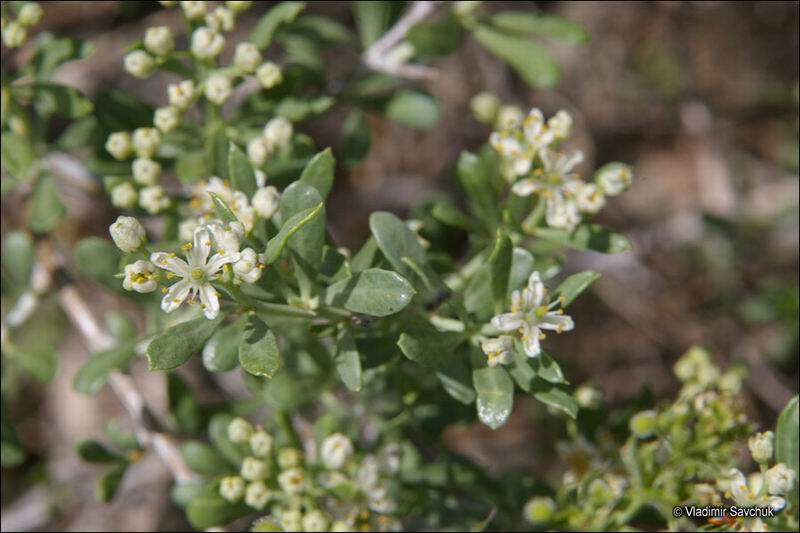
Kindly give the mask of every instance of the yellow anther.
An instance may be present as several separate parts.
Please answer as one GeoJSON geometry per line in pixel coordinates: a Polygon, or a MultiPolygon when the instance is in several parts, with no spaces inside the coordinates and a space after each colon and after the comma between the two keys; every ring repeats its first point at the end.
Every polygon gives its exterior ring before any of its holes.
{"type": "Polygon", "coordinates": [[[181,246],[181,250],[182,250],[186,252],[190,251],[193,247],[192,243],[186,243],[181,246]]]}

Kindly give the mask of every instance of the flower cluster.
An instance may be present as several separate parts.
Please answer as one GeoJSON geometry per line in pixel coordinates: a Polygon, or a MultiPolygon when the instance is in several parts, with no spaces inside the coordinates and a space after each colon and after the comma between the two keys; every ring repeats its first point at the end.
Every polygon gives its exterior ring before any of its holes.
{"type": "Polygon", "coordinates": [[[390,516],[397,508],[383,479],[396,473],[399,466],[398,452],[389,446],[379,456],[373,455],[357,456],[352,440],[340,433],[334,433],[322,440],[316,459],[307,464],[303,452],[293,447],[276,448],[273,443],[273,438],[260,427],[255,427],[242,418],[235,418],[228,426],[228,437],[233,443],[247,446],[251,454],[242,460],[239,474],[222,478],[219,484],[219,494],[230,503],[242,502],[253,509],[270,513],[254,524],[254,531],[267,524],[277,524],[285,531],[356,531],[366,527],[370,530],[393,530],[397,524],[390,516]]]}
{"type": "MultiPolygon", "coordinates": [[[[545,339],[544,329],[560,333],[574,329],[574,323],[571,317],[563,313],[561,307],[563,303],[560,298],[550,300],[548,291],[541,280],[539,272],[534,271],[530,276],[526,287],[522,291],[516,290],[511,294],[511,312],[495,316],[491,321],[491,325],[502,332],[515,334],[521,342],[525,353],[528,357],[538,357],[541,352],[541,341],[545,339]]],[[[500,335],[502,336],[485,339],[482,343],[482,348],[488,359],[488,366],[513,363],[514,337],[510,335],[500,335]]]]}
{"type": "Polygon", "coordinates": [[[2,27],[2,40],[4,45],[9,48],[19,48],[24,44],[28,36],[28,30],[40,22],[43,15],[43,9],[38,3],[32,2],[22,2],[16,9],[16,19],[12,20],[8,20],[4,14],[0,20],[2,27]]]}
{"type": "MultiPolygon", "coordinates": [[[[605,206],[607,196],[619,195],[631,184],[633,176],[629,166],[619,163],[612,163],[604,166],[597,171],[591,181],[584,180],[574,169],[583,161],[582,151],[563,149],[562,143],[569,138],[574,120],[566,111],[560,111],[546,121],[540,109],[532,109],[525,118],[515,107],[501,107],[496,112],[496,130],[490,135],[490,144],[500,156],[504,174],[512,183],[512,192],[520,197],[535,194],[544,202],[546,221],[550,227],[572,230],[581,222],[584,215],[596,214],[605,206]]],[[[487,118],[492,115],[493,106],[486,95],[473,101],[473,107],[479,117],[487,118]]]]}

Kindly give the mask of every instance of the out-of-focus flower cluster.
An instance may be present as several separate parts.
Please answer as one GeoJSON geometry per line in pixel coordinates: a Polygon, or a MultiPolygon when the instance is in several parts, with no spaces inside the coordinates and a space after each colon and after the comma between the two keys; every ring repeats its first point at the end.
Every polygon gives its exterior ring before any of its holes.
{"type": "Polygon", "coordinates": [[[18,4],[14,7],[16,16],[12,19],[4,8],[0,21],[0,25],[2,29],[2,41],[5,46],[9,48],[19,48],[26,42],[28,35],[28,30],[39,23],[43,16],[43,9],[38,3],[32,2],[11,2],[3,4],[18,4]]]}

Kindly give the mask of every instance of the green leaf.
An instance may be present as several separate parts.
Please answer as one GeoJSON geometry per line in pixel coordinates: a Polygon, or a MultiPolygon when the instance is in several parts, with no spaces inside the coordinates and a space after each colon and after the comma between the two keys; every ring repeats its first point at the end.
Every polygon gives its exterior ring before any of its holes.
{"type": "MultiPolygon", "coordinates": [[[[299,260],[303,269],[307,272],[311,270],[316,271],[322,263],[322,253],[325,241],[325,211],[324,206],[318,217],[311,221],[294,235],[288,243],[289,248],[297,255],[293,256],[299,260]]],[[[323,202],[322,196],[314,186],[305,183],[295,182],[285,189],[281,197],[280,208],[282,220],[288,220],[293,216],[306,209],[311,208],[323,202]]]]}
{"type": "Polygon", "coordinates": [[[43,116],[48,116],[55,113],[63,117],[74,119],[83,117],[92,112],[94,105],[81,92],[72,87],[52,83],[40,82],[32,84],[34,103],[38,112],[43,116]]]}
{"type": "Polygon", "coordinates": [[[195,433],[200,431],[204,422],[202,410],[195,393],[183,379],[177,373],[171,372],[167,375],[167,390],[168,410],[171,422],[179,433],[195,433]]]}
{"type": "Polygon", "coordinates": [[[450,12],[446,15],[437,20],[424,21],[414,25],[408,33],[406,38],[414,47],[416,57],[424,58],[446,56],[456,52],[463,42],[463,28],[456,16],[450,12]]]}
{"type": "Polygon", "coordinates": [[[359,251],[355,254],[350,262],[350,268],[352,273],[357,273],[366,269],[375,264],[376,257],[378,256],[378,248],[377,243],[374,237],[369,237],[359,251]]]}
{"type": "Polygon", "coordinates": [[[520,345],[515,342],[514,362],[508,369],[510,374],[521,389],[527,392],[531,392],[535,387],[535,381],[537,378],[554,384],[564,384],[566,381],[560,366],[547,354],[543,352],[538,356],[533,358],[528,357],[520,345]]]}
{"type": "Polygon", "coordinates": [[[355,342],[352,336],[346,329],[342,329],[337,338],[336,352],[334,356],[334,360],[338,374],[347,388],[352,391],[357,392],[361,390],[363,383],[362,369],[360,356],[355,342]]]}
{"type": "Polygon", "coordinates": [[[107,471],[101,476],[96,479],[95,486],[95,495],[97,500],[104,503],[110,502],[116,493],[124,477],[127,467],[127,463],[123,463],[114,466],[107,471]]]}
{"type": "Polygon", "coordinates": [[[492,16],[491,21],[494,26],[503,31],[531,36],[542,36],[554,38],[572,44],[580,45],[589,41],[589,35],[585,29],[578,24],[560,16],[545,14],[539,14],[521,11],[503,11],[492,16]]]}
{"type": "Polygon", "coordinates": [[[532,254],[526,249],[519,247],[513,247],[512,263],[509,284],[509,290],[515,290],[527,284],[527,281],[534,268],[534,259],[532,254]]]}
{"type": "Polygon", "coordinates": [[[532,387],[531,392],[535,398],[545,404],[561,411],[573,419],[577,418],[578,407],[577,403],[573,397],[558,386],[541,381],[536,381],[532,387]]]}
{"type": "Polygon", "coordinates": [[[415,292],[412,286],[405,278],[394,272],[375,268],[370,268],[331,285],[325,292],[325,300],[326,305],[340,306],[352,312],[382,317],[399,312],[409,304],[415,292]]]}
{"type": "Polygon", "coordinates": [[[554,293],[555,297],[561,298],[561,306],[566,307],[581,293],[591,285],[594,281],[600,277],[600,274],[590,271],[586,271],[568,276],[556,289],[554,293]]]}
{"type": "Polygon", "coordinates": [[[153,109],[147,104],[139,100],[122,90],[113,89],[99,94],[94,98],[95,104],[95,115],[103,129],[107,132],[120,131],[131,131],[139,127],[152,127],[153,121],[153,109]]]}
{"type": "Polygon", "coordinates": [[[232,468],[238,468],[244,458],[251,453],[248,445],[237,445],[231,442],[228,436],[228,427],[234,416],[224,413],[220,413],[212,417],[209,424],[209,437],[212,444],[217,451],[228,461],[232,468]]]}
{"type": "Polygon", "coordinates": [[[228,179],[230,176],[228,165],[228,159],[230,148],[230,142],[225,132],[225,127],[218,124],[209,139],[206,148],[208,150],[209,160],[212,164],[214,174],[222,179],[228,179]]]}
{"type": "Polygon", "coordinates": [[[11,175],[17,178],[23,178],[31,167],[35,159],[35,155],[33,149],[28,140],[23,137],[10,132],[3,132],[1,137],[0,148],[2,155],[2,168],[7,170],[11,175]]]}
{"type": "MultiPolygon", "coordinates": [[[[59,364],[59,357],[55,347],[45,342],[31,342],[30,346],[8,346],[4,348],[4,354],[11,357],[18,363],[19,367],[23,369],[37,380],[43,383],[47,383],[51,382],[57,373],[59,364]]],[[[36,324],[37,322],[29,320],[28,324],[36,324]]]]}
{"type": "Polygon", "coordinates": [[[224,223],[228,223],[238,221],[236,216],[224,200],[215,193],[210,191],[207,191],[212,200],[216,214],[224,223]]]}
{"type": "Polygon", "coordinates": [[[209,320],[203,317],[187,321],[171,327],[150,342],[146,354],[150,370],[168,370],[176,368],[182,365],[194,354],[200,351],[206,341],[213,333],[224,317],[221,313],[215,320],[209,320]]]}
{"type": "Polygon", "coordinates": [[[205,443],[198,441],[187,441],[181,445],[180,449],[184,462],[189,469],[198,474],[205,476],[214,476],[223,475],[231,471],[230,465],[212,447],[205,443]]]}
{"type": "Polygon", "coordinates": [[[501,313],[505,306],[505,302],[508,291],[512,258],[513,246],[510,238],[499,230],[498,230],[494,247],[488,261],[491,278],[491,286],[495,307],[495,313],[501,313]]]}
{"type": "Polygon", "coordinates": [[[392,2],[358,1],[354,1],[352,4],[353,15],[360,38],[362,47],[366,49],[381,37],[388,28],[393,16],[393,10],[392,2]]]}
{"type": "Polygon", "coordinates": [[[499,222],[500,214],[496,199],[497,195],[491,182],[492,170],[485,160],[472,153],[465,151],[459,157],[456,171],[459,181],[464,188],[469,200],[470,206],[475,215],[480,219],[490,228],[495,228],[499,222]]]}
{"type": "Polygon", "coordinates": [[[430,214],[438,221],[446,225],[468,232],[475,231],[476,225],[474,221],[460,210],[449,203],[443,202],[437,202],[433,207],[430,214]]]}
{"type": "Polygon", "coordinates": [[[508,419],[512,411],[514,386],[512,381],[507,372],[502,366],[491,367],[484,365],[473,369],[473,382],[477,395],[476,403],[479,420],[492,429],[496,429],[502,426],[508,419]]]}
{"type": "Polygon", "coordinates": [[[466,354],[457,348],[464,342],[464,334],[457,332],[441,332],[431,328],[413,327],[406,330],[400,337],[397,344],[403,354],[409,359],[434,370],[444,389],[456,400],[465,404],[469,404],[475,401],[475,392],[470,381],[470,375],[466,354]]]}
{"type": "Polygon", "coordinates": [[[248,158],[241,149],[231,142],[228,157],[228,167],[231,181],[234,188],[245,193],[248,197],[252,197],[256,191],[257,185],[254,171],[248,158]]]}
{"type": "Polygon", "coordinates": [[[289,239],[297,232],[316,218],[324,208],[324,204],[321,202],[315,207],[306,209],[296,214],[284,222],[278,234],[268,242],[265,254],[265,260],[266,264],[274,263],[280,256],[289,239]]]}
{"type": "Polygon", "coordinates": [[[372,234],[378,247],[394,269],[398,271],[403,277],[410,280],[417,279],[416,272],[402,259],[407,258],[412,260],[417,265],[427,269],[427,258],[426,253],[419,243],[416,235],[407,227],[405,223],[393,214],[386,212],[375,212],[370,216],[369,223],[372,234]]]}
{"type": "Polygon", "coordinates": [[[120,252],[109,240],[96,237],[88,237],[79,241],[75,247],[73,254],[76,268],[86,278],[114,287],[121,286],[121,282],[115,277],[118,271],[120,252]]]}
{"type": "Polygon", "coordinates": [[[401,125],[417,129],[427,130],[433,128],[440,118],[440,112],[438,102],[432,97],[419,91],[409,90],[400,90],[389,102],[386,109],[386,116],[391,120],[401,125]]]}
{"type": "Polygon", "coordinates": [[[220,327],[215,332],[203,347],[202,354],[202,359],[204,367],[211,372],[226,372],[232,370],[238,366],[239,358],[239,344],[244,332],[245,326],[247,323],[247,316],[242,316],[234,322],[220,327]]]}
{"type": "Polygon", "coordinates": [[[34,257],[34,252],[33,243],[29,235],[23,231],[12,231],[5,235],[2,242],[2,260],[5,271],[11,284],[10,288],[21,291],[28,286],[32,269],[34,257]]]}
{"type": "Polygon", "coordinates": [[[776,460],[784,463],[795,471],[795,473],[800,473],[798,466],[800,458],[800,411],[799,398],[796,394],[787,404],[779,415],[776,427],[776,460]]]}
{"type": "Polygon", "coordinates": [[[29,221],[31,229],[37,233],[45,233],[57,226],[61,221],[66,213],[66,209],[60,198],[54,177],[49,176],[44,176],[39,179],[34,192],[29,212],[29,221]]]}
{"type": "Polygon", "coordinates": [[[4,396],[0,400],[0,465],[5,468],[17,466],[25,460],[25,452],[20,443],[16,430],[9,417],[9,409],[4,396]]]}
{"type": "Polygon", "coordinates": [[[593,224],[582,224],[573,231],[551,228],[539,228],[535,229],[535,235],[544,239],[559,243],[573,248],[611,254],[632,251],[631,245],[626,237],[601,226],[593,224]]]}
{"type": "Polygon", "coordinates": [[[87,462],[94,463],[106,463],[122,461],[125,459],[120,455],[110,450],[98,441],[91,439],[87,439],[78,443],[77,448],[77,452],[81,459],[87,462]]]}
{"type": "Polygon", "coordinates": [[[365,118],[365,114],[359,109],[353,109],[347,117],[342,125],[340,150],[343,155],[344,164],[348,167],[352,167],[361,162],[368,153],[371,145],[371,135],[369,126],[365,118]]]}
{"type": "Polygon", "coordinates": [[[239,361],[243,369],[251,374],[268,378],[272,378],[280,366],[280,356],[275,335],[259,317],[251,315],[245,328],[243,336],[239,345],[239,361]]]}
{"type": "Polygon", "coordinates": [[[37,34],[35,54],[31,61],[34,69],[36,79],[50,79],[57,67],[67,61],[84,58],[93,53],[95,47],[93,43],[72,38],[57,38],[47,34],[37,34]]]}
{"type": "Polygon", "coordinates": [[[92,355],[87,361],[83,363],[73,379],[73,386],[75,390],[83,394],[90,395],[96,394],[106,382],[109,374],[115,369],[124,369],[135,356],[135,342],[130,342],[92,355]]]}
{"type": "Polygon", "coordinates": [[[295,19],[305,6],[304,2],[282,2],[269,10],[266,14],[262,16],[250,35],[249,41],[262,50],[268,47],[271,43],[276,32],[281,25],[291,22],[295,19]]]}
{"type": "Polygon", "coordinates": [[[202,150],[194,151],[180,151],[177,156],[176,161],[175,171],[178,178],[183,184],[192,184],[202,179],[208,175],[208,165],[205,152],[202,150]]]}
{"type": "Polygon", "coordinates": [[[300,182],[314,187],[319,193],[321,199],[326,199],[333,185],[334,177],[335,161],[330,148],[328,148],[314,156],[304,169],[299,180],[300,182]]]}
{"type": "Polygon", "coordinates": [[[478,41],[491,53],[511,66],[530,86],[538,88],[551,88],[556,85],[560,78],[560,68],[549,52],[539,45],[529,40],[498,31],[488,26],[478,25],[473,34],[478,41]]]}

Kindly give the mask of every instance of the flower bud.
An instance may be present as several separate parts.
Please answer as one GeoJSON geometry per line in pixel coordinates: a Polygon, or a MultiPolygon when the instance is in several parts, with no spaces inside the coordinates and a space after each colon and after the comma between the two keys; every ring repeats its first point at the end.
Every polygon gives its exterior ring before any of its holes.
{"type": "Polygon", "coordinates": [[[247,147],[247,153],[250,163],[255,166],[261,166],[265,164],[269,155],[270,151],[269,147],[266,141],[263,137],[257,137],[248,142],[247,147]]]}
{"type": "Polygon", "coordinates": [[[547,125],[548,128],[556,140],[562,140],[567,138],[571,133],[573,125],[573,120],[570,114],[564,110],[560,110],[552,117],[548,120],[547,125]]]}
{"type": "Polygon", "coordinates": [[[21,47],[27,38],[27,31],[24,25],[23,25],[17,21],[13,21],[8,23],[2,32],[3,43],[9,48],[16,48],[21,47]]]}
{"type": "Polygon", "coordinates": [[[303,516],[300,510],[296,509],[292,509],[290,510],[284,510],[280,515],[279,522],[283,531],[302,531],[302,520],[303,516]]]}
{"type": "Polygon", "coordinates": [[[137,205],[138,199],[138,193],[131,183],[125,182],[114,187],[111,191],[111,197],[112,205],[118,208],[127,209],[132,209],[137,205]]]}
{"type": "Polygon", "coordinates": [[[270,89],[281,83],[283,79],[281,69],[277,64],[268,61],[259,66],[256,72],[256,78],[260,85],[265,89],[270,89]]]}
{"type": "Polygon", "coordinates": [[[234,30],[235,21],[233,12],[221,6],[217,6],[212,12],[205,15],[205,24],[213,31],[217,32],[224,31],[228,32],[234,30]]]}
{"type": "Polygon", "coordinates": [[[255,72],[262,60],[261,53],[255,45],[249,42],[242,42],[237,45],[234,56],[234,65],[240,70],[245,73],[251,74],[255,72]]]}
{"type": "Polygon", "coordinates": [[[321,446],[321,458],[323,462],[328,469],[335,470],[341,469],[352,455],[354,450],[353,445],[349,438],[340,433],[335,433],[325,439],[321,446]]]}
{"type": "Polygon", "coordinates": [[[525,505],[523,511],[524,518],[530,523],[535,525],[542,524],[546,524],[550,522],[556,510],[556,505],[553,499],[548,497],[536,497],[529,500],[525,505]]]}
{"type": "Polygon", "coordinates": [[[605,205],[606,201],[602,190],[595,183],[581,183],[575,192],[575,199],[579,210],[584,213],[595,214],[599,212],[605,205]]]}
{"type": "Polygon", "coordinates": [[[477,94],[471,99],[470,104],[471,109],[477,121],[486,124],[490,124],[494,123],[498,113],[500,105],[499,99],[495,95],[488,92],[482,92],[477,94]]]}
{"type": "Polygon", "coordinates": [[[282,472],[278,477],[279,484],[282,490],[288,494],[293,495],[301,494],[305,488],[306,481],[305,480],[305,474],[298,468],[292,468],[282,472]]]}
{"type": "Polygon", "coordinates": [[[258,189],[253,197],[252,203],[255,210],[260,217],[269,220],[277,211],[280,204],[280,194],[274,186],[266,186],[258,189]]]}
{"type": "Polygon", "coordinates": [[[213,238],[215,248],[226,254],[234,254],[239,252],[240,242],[240,237],[244,234],[240,223],[232,222],[226,226],[218,222],[209,224],[208,228],[213,238]]]}
{"type": "Polygon", "coordinates": [[[778,463],[766,471],[764,475],[766,482],[769,494],[774,495],[789,495],[794,485],[796,479],[796,475],[795,471],[788,467],[783,463],[778,463]]]}
{"type": "Polygon", "coordinates": [[[133,147],[130,134],[126,132],[115,132],[110,134],[105,144],[105,148],[116,160],[123,160],[129,157],[133,152],[133,147]]]}
{"type": "Polygon", "coordinates": [[[301,451],[295,448],[283,448],[279,450],[277,460],[279,466],[281,470],[285,470],[300,467],[303,463],[303,455],[301,451]]]}
{"type": "Polygon", "coordinates": [[[109,226],[109,232],[116,246],[122,251],[128,253],[138,250],[146,241],[146,233],[144,227],[135,217],[119,216],[115,222],[109,226]]]}
{"type": "Polygon", "coordinates": [[[270,120],[264,128],[264,137],[270,147],[283,147],[288,145],[291,139],[293,132],[293,127],[290,121],[282,117],[277,117],[270,120]]]}
{"type": "Polygon", "coordinates": [[[148,261],[142,260],[138,260],[133,263],[126,265],[124,271],[123,288],[128,291],[133,291],[141,293],[148,293],[156,290],[158,283],[156,277],[156,267],[148,261]]]}
{"type": "Polygon", "coordinates": [[[138,184],[146,186],[155,185],[159,182],[161,167],[159,163],[147,158],[138,158],[133,161],[132,170],[134,179],[138,184]]]}
{"type": "Polygon", "coordinates": [[[169,207],[171,202],[163,188],[159,184],[142,188],[139,195],[139,205],[150,214],[153,215],[160,213],[169,207]]]}
{"type": "Polygon", "coordinates": [[[252,4],[252,1],[226,1],[226,6],[234,13],[239,13],[244,11],[250,8],[252,4]]]}
{"type": "Polygon", "coordinates": [[[200,27],[193,32],[191,39],[191,50],[193,55],[200,59],[212,59],[216,57],[223,51],[225,44],[225,38],[220,34],[206,27],[200,27]]]}
{"type": "Polygon", "coordinates": [[[260,279],[264,267],[263,256],[261,259],[252,248],[247,248],[241,251],[239,260],[233,264],[233,272],[237,279],[247,283],[254,283],[260,279]]]}
{"type": "Polygon", "coordinates": [[[338,520],[333,522],[331,526],[331,532],[338,533],[347,533],[355,531],[346,521],[338,520]]]}
{"type": "Polygon", "coordinates": [[[263,510],[270,499],[271,493],[263,481],[257,481],[247,485],[245,496],[245,504],[258,510],[263,510]]]}
{"type": "Polygon", "coordinates": [[[206,80],[204,93],[207,99],[211,102],[217,105],[221,105],[232,95],[232,87],[231,80],[228,76],[221,74],[213,74],[206,80]]]}
{"type": "Polygon", "coordinates": [[[206,1],[181,1],[180,3],[186,17],[191,20],[196,20],[203,17],[207,11],[206,1]]]}
{"type": "Polygon", "coordinates": [[[771,430],[766,432],[758,433],[750,437],[748,441],[748,446],[754,461],[758,463],[765,463],[770,461],[773,455],[773,450],[774,434],[771,430]]]}
{"type": "Polygon", "coordinates": [[[248,421],[240,417],[236,417],[228,424],[228,437],[231,442],[238,444],[247,443],[253,434],[254,430],[253,426],[248,421]]]}
{"type": "Polygon", "coordinates": [[[614,196],[620,194],[626,190],[632,183],[633,176],[630,166],[619,163],[610,163],[599,169],[596,175],[596,182],[604,193],[610,196],[614,196]]]}
{"type": "Polygon", "coordinates": [[[235,503],[241,500],[245,493],[245,482],[241,477],[235,476],[227,476],[222,479],[220,483],[220,489],[219,487],[220,496],[231,503],[235,503]]]}
{"type": "Polygon", "coordinates": [[[137,155],[143,158],[152,158],[160,145],[161,140],[159,131],[155,128],[139,128],[134,130],[132,138],[133,147],[137,155]]]}
{"type": "Polygon", "coordinates": [[[519,107],[510,105],[504,105],[498,110],[496,127],[501,130],[510,129],[521,125],[524,119],[524,113],[519,107]]]}
{"type": "Polygon", "coordinates": [[[250,446],[254,455],[255,456],[262,459],[269,457],[273,446],[273,441],[272,436],[267,433],[262,429],[258,428],[252,435],[249,440],[250,446]]]}
{"type": "Polygon", "coordinates": [[[312,510],[305,514],[302,520],[303,531],[308,532],[324,532],[328,531],[329,520],[318,510],[312,510]]]}
{"type": "Polygon", "coordinates": [[[167,106],[156,109],[154,117],[154,124],[162,133],[168,133],[175,130],[180,122],[180,112],[177,107],[167,106]]]}
{"type": "Polygon", "coordinates": [[[574,393],[576,401],[580,407],[591,409],[596,409],[601,406],[603,397],[602,391],[596,387],[588,385],[582,385],[574,393]]]}
{"type": "Polygon", "coordinates": [[[176,84],[170,84],[168,87],[168,97],[170,105],[180,110],[184,110],[192,104],[195,97],[195,86],[193,80],[184,80],[176,84]]]}
{"type": "Polygon", "coordinates": [[[155,61],[151,55],[142,50],[134,50],[126,55],[124,59],[124,66],[126,71],[135,77],[142,79],[149,77],[153,72],[155,68],[155,61]]]}
{"type": "Polygon", "coordinates": [[[242,463],[240,473],[242,477],[249,481],[259,481],[267,478],[269,471],[267,463],[253,457],[246,457],[242,463]]]}
{"type": "Polygon", "coordinates": [[[183,242],[192,242],[193,238],[194,232],[199,225],[200,225],[197,219],[191,218],[180,222],[178,228],[178,233],[179,239],[183,242]]]}
{"type": "Polygon", "coordinates": [[[656,412],[651,410],[642,411],[633,416],[630,421],[630,430],[636,437],[642,439],[650,437],[655,434],[657,417],[656,412]]]}
{"type": "Polygon", "coordinates": [[[172,52],[174,48],[174,42],[171,30],[167,26],[149,27],[144,35],[144,46],[147,51],[156,56],[163,56],[172,52]]]}
{"type": "Polygon", "coordinates": [[[17,18],[17,21],[24,26],[29,27],[36,25],[41,21],[43,14],[43,9],[39,4],[32,2],[26,2],[20,7],[17,18]]]}

